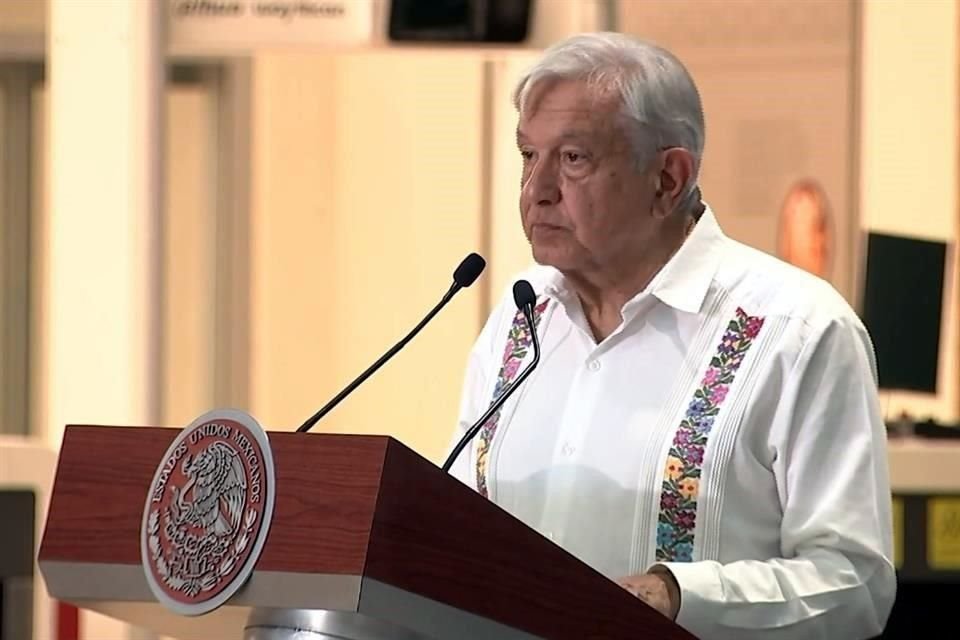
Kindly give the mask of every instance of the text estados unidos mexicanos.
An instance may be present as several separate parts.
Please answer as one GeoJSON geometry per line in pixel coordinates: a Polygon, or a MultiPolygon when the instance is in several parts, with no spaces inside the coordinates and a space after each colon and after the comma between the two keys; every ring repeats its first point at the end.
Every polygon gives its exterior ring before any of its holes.
{"type": "MultiPolygon", "coordinates": [[[[250,497],[251,503],[260,503],[262,492],[262,478],[260,461],[257,449],[253,445],[247,436],[238,429],[219,423],[209,423],[198,428],[191,433],[188,438],[190,445],[195,445],[205,438],[212,437],[231,440],[237,445],[246,461],[249,469],[250,497]]],[[[171,474],[176,468],[178,463],[188,451],[187,443],[180,443],[166,461],[160,473],[157,484],[154,488],[152,499],[154,503],[160,502],[171,474]]]]}

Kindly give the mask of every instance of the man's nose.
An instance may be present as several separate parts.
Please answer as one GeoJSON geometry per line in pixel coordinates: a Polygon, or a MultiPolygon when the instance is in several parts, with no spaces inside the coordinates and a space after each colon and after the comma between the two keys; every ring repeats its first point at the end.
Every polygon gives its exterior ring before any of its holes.
{"type": "Polygon", "coordinates": [[[531,166],[523,185],[522,194],[526,202],[544,206],[556,204],[561,198],[558,175],[553,163],[547,160],[542,160],[531,166]]]}

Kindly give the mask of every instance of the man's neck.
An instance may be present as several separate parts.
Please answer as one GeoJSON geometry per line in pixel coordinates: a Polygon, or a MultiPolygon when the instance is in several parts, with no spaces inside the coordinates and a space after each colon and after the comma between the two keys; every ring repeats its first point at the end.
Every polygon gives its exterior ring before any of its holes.
{"type": "Polygon", "coordinates": [[[579,298],[584,314],[597,342],[601,342],[616,330],[622,322],[622,307],[646,288],[682,245],[690,229],[686,226],[679,231],[671,231],[654,247],[644,252],[641,261],[624,264],[613,264],[588,272],[578,272],[565,274],[566,279],[579,298]]]}

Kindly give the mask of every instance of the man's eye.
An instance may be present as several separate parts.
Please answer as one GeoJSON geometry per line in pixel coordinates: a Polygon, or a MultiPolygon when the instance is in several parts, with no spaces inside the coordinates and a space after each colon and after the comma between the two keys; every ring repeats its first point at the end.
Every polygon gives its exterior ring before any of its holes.
{"type": "Polygon", "coordinates": [[[563,156],[566,161],[570,163],[576,163],[583,160],[584,156],[577,152],[564,152],[563,156]]]}
{"type": "Polygon", "coordinates": [[[528,160],[532,158],[532,152],[528,150],[520,150],[521,155],[524,160],[528,160]]]}

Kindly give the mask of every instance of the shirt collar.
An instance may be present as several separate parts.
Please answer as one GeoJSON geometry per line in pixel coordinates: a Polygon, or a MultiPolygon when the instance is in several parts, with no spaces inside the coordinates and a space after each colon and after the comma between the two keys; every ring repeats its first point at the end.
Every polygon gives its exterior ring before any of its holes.
{"type": "MultiPolygon", "coordinates": [[[[647,294],[652,295],[665,304],[683,312],[698,313],[701,309],[720,261],[725,236],[710,207],[706,206],[705,210],[689,235],[679,249],[651,281],[642,293],[627,303],[626,308],[647,294]]],[[[543,293],[564,303],[573,293],[565,284],[563,275],[556,269],[550,268],[542,285],[543,293]]]]}
{"type": "Polygon", "coordinates": [[[694,228],[679,249],[648,285],[647,290],[664,303],[680,311],[696,314],[700,311],[716,272],[722,253],[722,247],[725,237],[711,209],[708,205],[694,228]]]}

